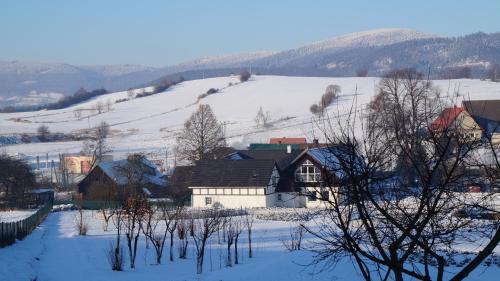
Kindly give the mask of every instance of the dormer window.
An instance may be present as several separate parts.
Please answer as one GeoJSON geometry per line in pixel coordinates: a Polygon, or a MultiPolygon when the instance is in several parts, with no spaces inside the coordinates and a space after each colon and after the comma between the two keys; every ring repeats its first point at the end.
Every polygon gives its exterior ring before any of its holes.
{"type": "Polygon", "coordinates": [[[307,160],[296,170],[295,175],[295,181],[298,182],[319,182],[321,179],[321,173],[320,171],[311,161],[307,160]]]}

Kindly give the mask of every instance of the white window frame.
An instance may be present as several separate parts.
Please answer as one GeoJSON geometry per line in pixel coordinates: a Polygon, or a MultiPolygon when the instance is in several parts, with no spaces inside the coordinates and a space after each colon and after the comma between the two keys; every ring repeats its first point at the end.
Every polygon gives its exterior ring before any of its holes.
{"type": "Polygon", "coordinates": [[[298,182],[320,182],[321,180],[321,171],[309,160],[307,160],[303,163],[296,169],[295,174],[295,181],[298,182]]]}

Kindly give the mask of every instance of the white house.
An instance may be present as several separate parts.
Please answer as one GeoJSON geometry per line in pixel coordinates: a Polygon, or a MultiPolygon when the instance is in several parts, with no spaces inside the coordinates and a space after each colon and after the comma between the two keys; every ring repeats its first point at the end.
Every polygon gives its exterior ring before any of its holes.
{"type": "Polygon", "coordinates": [[[279,179],[279,173],[275,161],[270,159],[259,159],[233,160],[223,159],[221,160],[211,160],[199,161],[193,169],[192,176],[189,187],[192,191],[191,201],[193,207],[212,207],[217,206],[227,208],[238,208],[267,207],[274,206],[276,199],[276,189],[279,179]]]}
{"type": "Polygon", "coordinates": [[[335,159],[330,148],[314,148],[294,152],[288,151],[239,151],[228,156],[229,159],[211,160],[200,161],[193,167],[192,178],[188,186],[191,191],[191,201],[193,207],[212,207],[217,206],[227,208],[280,207],[324,207],[329,205],[324,203],[336,192],[336,187],[331,186],[337,175],[335,167],[335,159]],[[325,179],[329,179],[329,184],[325,184],[325,179]]]}

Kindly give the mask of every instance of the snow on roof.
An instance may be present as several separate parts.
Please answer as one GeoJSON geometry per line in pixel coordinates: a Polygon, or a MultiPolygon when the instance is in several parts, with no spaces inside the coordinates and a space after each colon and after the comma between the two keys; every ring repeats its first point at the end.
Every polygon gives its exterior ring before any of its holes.
{"type": "Polygon", "coordinates": [[[307,150],[306,153],[310,156],[317,162],[329,171],[333,173],[339,178],[343,178],[344,176],[345,165],[351,165],[352,162],[361,170],[364,165],[364,161],[360,158],[354,159],[351,157],[358,157],[354,155],[349,155],[349,151],[345,148],[338,146],[331,146],[329,147],[315,148],[307,150]]]}
{"type": "Polygon", "coordinates": [[[105,173],[119,185],[126,185],[128,182],[127,173],[133,173],[133,176],[137,178],[142,177],[142,183],[151,183],[157,185],[162,186],[166,185],[166,181],[162,177],[162,175],[156,167],[156,166],[144,157],[141,157],[141,164],[145,166],[140,168],[133,164],[127,159],[125,159],[109,162],[102,162],[97,165],[102,169],[102,171],[105,173]],[[150,172],[146,171],[145,167],[150,168],[150,172]]]}

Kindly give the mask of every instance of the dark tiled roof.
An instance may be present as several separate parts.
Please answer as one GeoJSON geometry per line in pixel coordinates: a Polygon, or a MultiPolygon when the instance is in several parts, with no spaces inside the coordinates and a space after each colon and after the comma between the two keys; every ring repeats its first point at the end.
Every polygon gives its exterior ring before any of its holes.
{"type": "Polygon", "coordinates": [[[169,183],[172,185],[184,185],[190,182],[194,168],[194,166],[176,166],[174,170],[173,174],[171,175],[169,183]]]}
{"type": "Polygon", "coordinates": [[[270,159],[275,161],[277,165],[279,170],[281,171],[285,170],[296,157],[302,153],[302,150],[295,150],[290,153],[284,150],[237,150],[234,152],[243,156],[242,159],[270,159]]]}
{"type": "Polygon", "coordinates": [[[500,100],[477,100],[473,101],[464,101],[463,104],[467,111],[475,120],[482,128],[487,134],[496,133],[500,133],[500,100]]]}
{"type": "Polygon", "coordinates": [[[479,117],[495,121],[500,121],[500,100],[474,100],[472,101],[464,101],[463,104],[466,109],[470,115],[479,117]]]}
{"type": "Polygon", "coordinates": [[[192,178],[189,186],[196,187],[254,187],[267,186],[271,177],[273,169],[275,165],[275,161],[270,159],[226,160],[225,158],[220,160],[206,160],[198,161],[193,169],[192,178]]]}

